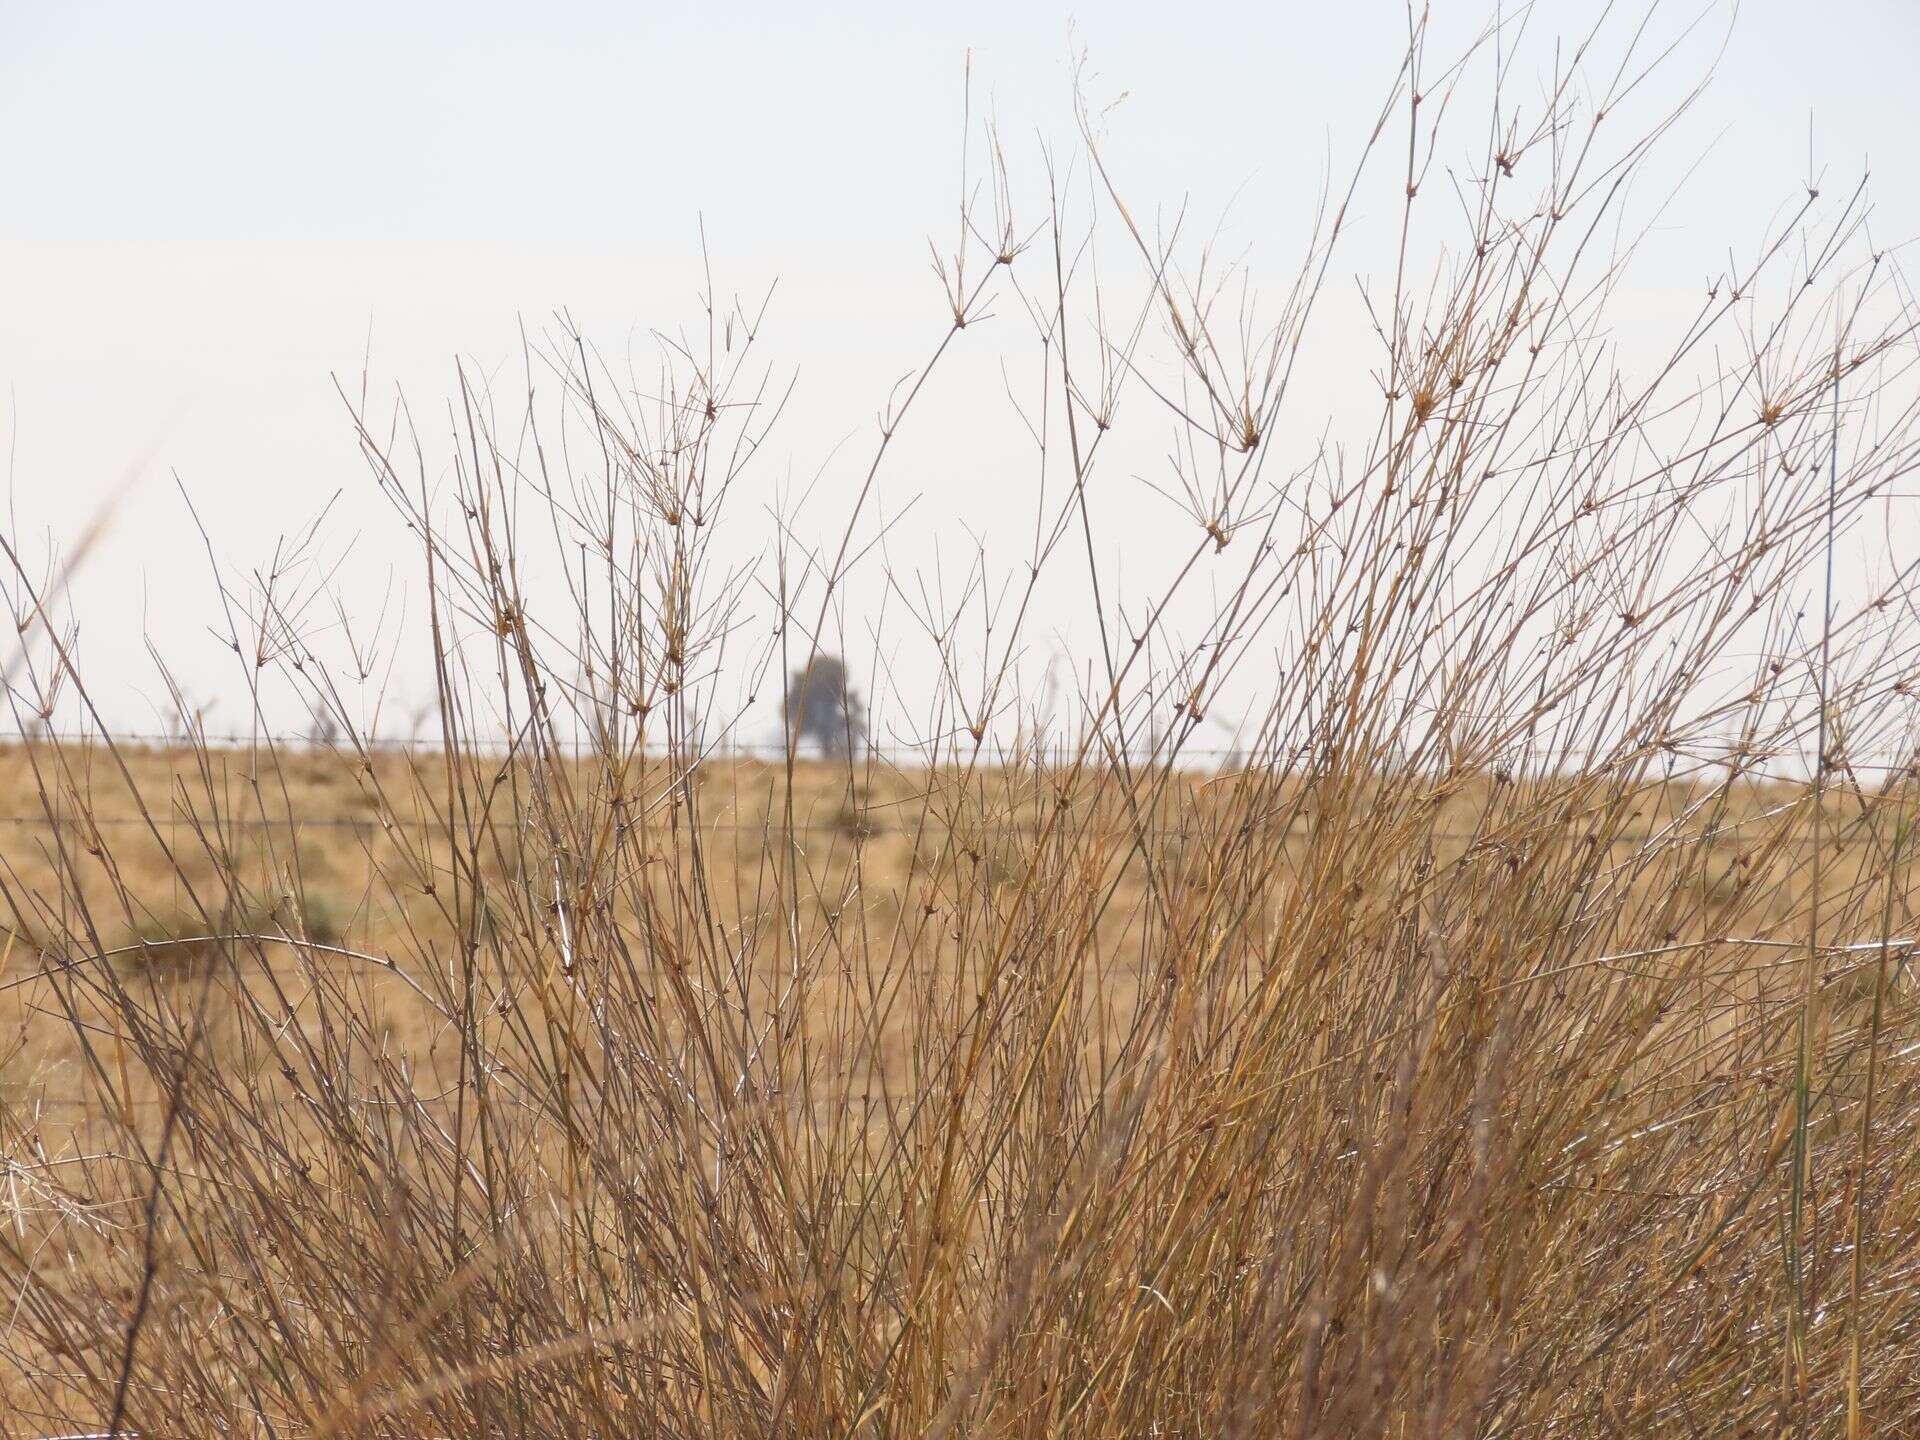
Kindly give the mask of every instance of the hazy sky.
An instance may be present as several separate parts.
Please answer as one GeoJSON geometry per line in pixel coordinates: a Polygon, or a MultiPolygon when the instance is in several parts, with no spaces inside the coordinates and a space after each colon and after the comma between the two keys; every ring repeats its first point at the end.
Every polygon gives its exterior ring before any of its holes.
{"type": "MultiPolygon", "coordinates": [[[[1184,202],[1260,285],[1283,287],[1306,238],[1319,176],[1349,165],[1392,74],[1407,21],[1400,3],[847,5],[518,3],[0,3],[0,382],[6,383],[15,533],[31,552],[72,533],[132,467],[144,475],[74,596],[99,693],[114,715],[138,726],[162,707],[141,636],[154,635],[204,699],[229,683],[204,624],[213,595],[178,482],[192,495],[223,562],[244,568],[340,493],[326,536],[370,608],[406,564],[404,538],[368,484],[330,374],[357,379],[370,341],[375,392],[401,385],[429,413],[451,392],[455,355],[510,376],[522,320],[537,331],[562,306],[611,349],[691,318],[702,223],[723,287],[751,290],[778,275],[769,356],[800,374],[795,407],[755,485],[818,483],[827,503],[855,484],[885,390],[939,336],[939,292],[927,267],[927,237],[950,235],[958,182],[963,61],[972,52],[974,118],[997,117],[1022,194],[1036,193],[1044,143],[1071,158],[1074,56],[1095,104],[1127,97],[1105,120],[1121,179],[1142,214],[1184,202]]],[[[1675,101],[1724,48],[1707,95],[1672,136],[1653,182],[1697,169],[1645,252],[1626,303],[1658,313],[1662,292],[1693,289],[1797,195],[1810,158],[1837,192],[1872,164],[1875,239],[1893,245],[1920,234],[1920,6],[1909,0],[1748,0],[1730,26],[1728,6],[1667,5],[1655,38],[1706,17],[1639,103],[1650,114],[1675,101]]],[[[996,432],[956,455],[952,430],[1032,333],[1009,317],[929,411],[942,442],[906,452],[886,503],[913,516],[893,534],[895,565],[959,564],[1007,521],[1018,452],[996,432]]],[[[1538,92],[1553,33],[1580,30],[1596,6],[1542,0],[1521,92],[1538,92]]],[[[1121,556],[1152,548],[1158,513],[1146,492],[1115,507],[1109,541],[1121,556]]],[[[1433,39],[1438,56],[1493,13],[1491,4],[1445,0],[1433,39]]],[[[1363,232],[1346,273],[1380,262],[1363,232]]]]}

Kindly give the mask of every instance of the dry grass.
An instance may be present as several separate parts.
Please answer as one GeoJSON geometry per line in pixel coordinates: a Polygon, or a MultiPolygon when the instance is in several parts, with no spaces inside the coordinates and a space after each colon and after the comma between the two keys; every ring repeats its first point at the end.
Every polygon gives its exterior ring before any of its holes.
{"type": "MultiPolygon", "coordinates": [[[[626,388],[570,339],[544,357],[571,432],[462,384],[451,485],[435,500],[424,441],[351,405],[373,479],[418,539],[439,729],[411,752],[370,741],[278,560],[220,618],[263,728],[269,677],[333,718],[332,748],[36,740],[0,752],[4,863],[0,1378],[16,1435],[89,1425],[149,1435],[1244,1436],[1903,1434],[1920,1412],[1920,1035],[1914,983],[1913,609],[1906,561],[1864,598],[1831,583],[1840,539],[1919,458],[1910,320],[1848,201],[1817,226],[1812,200],[1710,293],[1651,372],[1621,372],[1604,324],[1624,255],[1594,248],[1647,146],[1601,127],[1637,90],[1632,58],[1591,94],[1557,69],[1537,119],[1492,102],[1485,152],[1424,286],[1420,193],[1466,70],[1430,67],[1418,24],[1370,148],[1392,148],[1399,266],[1376,292],[1378,422],[1345,449],[1288,450],[1288,391],[1352,196],[1337,196],[1279,312],[1227,312],[1218,283],[1121,206],[1090,118],[1082,174],[1147,277],[1139,317],[1112,314],[1056,191],[1038,229],[1017,226],[1000,160],[940,268],[952,316],[888,409],[843,538],[816,555],[788,546],[751,577],[717,566],[712,543],[778,409],[752,357],[760,315],[714,308],[706,340],[665,343],[658,385],[626,388]],[[992,601],[986,653],[964,650],[956,616],[916,615],[948,681],[926,700],[922,761],[742,762],[715,753],[714,674],[759,663],[763,687],[809,667],[830,634],[896,432],[993,304],[1040,338],[1033,546],[992,601]],[[1094,540],[1100,456],[1126,401],[1178,436],[1158,483],[1192,512],[1172,579],[1122,614],[1094,540]],[[1021,666],[1043,575],[1083,564],[1100,637],[1072,729],[1035,740],[1021,666]],[[1257,664],[1260,707],[1232,766],[1189,764],[1207,705],[1257,664]],[[755,592],[773,597],[778,643],[754,662],[727,647],[755,592]],[[1166,619],[1191,588],[1215,596],[1201,637],[1166,619]]],[[[85,672],[10,540],[7,596],[30,647],[8,673],[21,721],[93,703],[85,672]]]]}
{"type": "MultiPolygon", "coordinates": [[[[140,1212],[174,1095],[193,1108],[174,1142],[136,1409],[147,1434],[200,1428],[167,1398],[182,1371],[234,1398],[298,1354],[275,1425],[368,1406],[405,1433],[458,1432],[495,1415],[542,1433],[562,1424],[728,1425],[723,1397],[761,1417],[785,1381],[796,1433],[838,1431],[911,1341],[914,1291],[943,1320],[920,1427],[964,1403],[1004,1427],[1128,1429],[1139,1412],[1188,1425],[1268,1384],[1246,1422],[1312,1403],[1340,1423],[1429,1405],[1492,1413],[1504,1381],[1564,1420],[1774,1402],[1772,1334],[1788,1309],[1777,1213],[1807,924],[1808,787],[1399,780],[1328,820],[1325,778],[1170,776],[1142,819],[1119,778],[1049,769],[865,775],[863,821],[845,822],[846,771],[797,766],[790,832],[780,768],[744,761],[703,768],[678,831],[712,897],[712,939],[688,924],[685,869],[623,887],[570,974],[521,832],[503,824],[468,860],[428,823],[395,838],[378,821],[432,797],[435,769],[381,754],[372,777],[336,756],[281,756],[285,810],[310,828],[242,824],[257,759],[148,750],[126,757],[139,791],[179,797],[163,834],[113,847],[119,885],[145,905],[100,934],[111,967],[48,972],[57,945],[16,942],[9,959],[4,1090],[18,1257],[34,1280],[14,1340],[21,1413],[98,1421],[145,1266],[140,1212]],[[292,864],[332,929],[303,928],[272,882],[292,864]],[[455,906],[392,882],[414,864],[481,893],[455,906]],[[801,842],[805,903],[776,893],[790,834],[801,842]],[[812,1331],[804,1381],[775,1362],[802,1322],[812,1331]],[[683,1285],[720,1314],[707,1334],[670,1299],[683,1285]],[[1620,1396],[1658,1358],[1674,1389],[1620,1396]],[[178,897],[238,881],[202,919],[178,897]],[[284,1309],[295,1284],[339,1314],[284,1309]],[[191,858],[225,814],[218,862],[191,858]]],[[[1920,1218],[1900,1161],[1915,1119],[1915,1015],[1905,946],[1820,953],[1821,1093],[1812,1136],[1810,1385],[1837,1386],[1852,1322],[1840,1305],[1853,1203],[1865,1194],[1877,1261],[1863,1302],[1869,1402],[1901,1407],[1910,1250],[1920,1218]],[[1854,1136],[1878,997],[1879,1108],[1862,1189],[1854,1136]]],[[[1876,936],[1889,900],[1905,934],[1912,866],[1887,854],[1892,797],[1828,798],[1830,934],[1876,936]]],[[[9,776],[103,763],[98,746],[7,755],[9,776]]],[[[10,848],[15,893],[57,894],[59,861],[10,848]]],[[[89,912],[111,915],[116,888],[96,876],[89,912]]]]}

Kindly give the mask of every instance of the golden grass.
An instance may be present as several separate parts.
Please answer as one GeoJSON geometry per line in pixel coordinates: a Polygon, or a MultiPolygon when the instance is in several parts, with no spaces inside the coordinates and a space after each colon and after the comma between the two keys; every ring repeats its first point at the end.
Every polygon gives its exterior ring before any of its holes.
{"type": "MultiPolygon", "coordinates": [[[[728,1403],[765,1406],[784,1383],[810,1434],[836,1431],[871,1401],[821,1353],[803,1387],[762,1352],[768,1315],[853,1326],[897,1356],[909,1295],[941,1308],[924,1424],[960,1404],[952,1387],[986,1360],[1006,1376],[965,1403],[1019,1430],[1241,1402],[1241,1384],[1327,1387],[1342,1407],[1432,1405],[1443,1377],[1485,1406],[1519,1367],[1565,1404],[1663,1416],[1674,1397],[1616,1394],[1620,1376],[1685,1362],[1688,1404],[1726,1404],[1762,1380],[1779,1286],[1776,1225],[1753,1190],[1779,1156],[1806,911],[1811,793],[1778,783],[1598,785],[1576,778],[1379,784],[1330,838],[1324,785],[1268,772],[1167,775],[1144,815],[1115,773],[794,770],[789,830],[781,766],[712,762],[648,834],[698,846],[715,936],[754,937],[750,962],[658,928],[686,880],[666,863],[629,888],[575,975],[555,978],[551,925],[510,905],[464,972],[454,910],[396,876],[464,873],[435,814],[445,773],[429,755],[340,756],[131,749],[112,784],[101,746],[4,754],[9,813],[32,814],[35,772],[72,774],[102,835],[146,797],[156,832],[100,848],[93,896],[112,976],[57,970],[30,936],[9,946],[1,1085],[19,1254],[48,1298],[41,1329],[14,1332],[19,1413],[91,1417],[139,1286],[140,1146],[158,1146],[179,1062],[206,1073],[189,1150],[165,1168],[179,1210],[146,1323],[154,1384],[182,1364],[237,1399],[257,1386],[222,1348],[270,1313],[243,1322],[225,1272],[357,1285],[364,1337],[297,1387],[315,1411],[390,1407],[405,1434],[501,1413],[560,1416],[551,1387],[600,1387],[607,1414],[724,1422],[719,1380],[662,1363],[711,1343],[689,1316],[634,1318],[653,1285],[625,1248],[675,1245],[736,1314],[728,1403]],[[757,1094],[741,1140],[786,1192],[763,1220],[732,1216],[723,1254],[657,1212],[671,1239],[635,1241],[627,1186],[706,1187],[661,1165],[725,1165],[726,1133],[602,1133],[627,1046],[576,1032],[599,985],[668,1047],[723,1044],[757,1094]],[[458,1180],[409,1125],[471,1126],[478,1057],[513,1065],[510,1172],[473,1176],[475,1218],[459,1221],[458,1180]],[[1279,1324],[1242,1308],[1253,1257],[1291,1278],[1260,1304],[1292,1306],[1293,1356],[1241,1357],[1221,1328],[1279,1324]],[[210,877],[234,886],[210,926],[181,901],[210,877]],[[1605,898],[1604,924],[1569,926],[1566,886],[1605,898]],[[635,1290],[603,1294],[591,1277],[606,1246],[635,1290]],[[552,1215],[503,1224],[496,1188],[552,1215]],[[371,1395],[352,1377],[396,1344],[371,1395]],[[232,931],[261,938],[175,946],[181,937],[232,931]],[[512,1317],[532,1282],[544,1318],[512,1317]],[[778,878],[797,853],[804,903],[778,878]],[[392,1211],[417,1186],[435,1211],[392,1211]],[[508,1328],[474,1350],[476,1322],[508,1328]]],[[[1892,1345],[1913,1303],[1900,1260],[1920,1223],[1900,1157],[1919,1073],[1905,947],[1822,952],[1824,1112],[1813,1137],[1832,1174],[1813,1199],[1815,1295],[1835,1288],[1849,1208],[1868,1182],[1882,1284],[1862,1318],[1892,1345]],[[1862,1172],[1848,1151],[1880,976],[1881,1123],[1862,1172]]],[[[1875,937],[1886,896],[1909,934],[1910,862],[1886,867],[1887,799],[1826,800],[1833,943],[1875,937]]],[[[466,874],[508,896],[551,857],[520,811],[502,814],[466,874]]],[[[7,847],[14,894],[58,895],[52,834],[85,853],[93,831],[78,821],[7,847]]],[[[660,785],[665,767],[569,764],[566,788],[660,785]]],[[[1847,1324],[1822,1301],[1811,1383],[1830,1382],[1847,1324]]],[[[164,1427],[193,1424],[157,1391],[136,1398],[164,1427]]],[[[1899,1404],[1900,1377],[1870,1374],[1869,1400],[1899,1404]]],[[[712,1070],[682,1079],[714,1102],[726,1090],[712,1070]]],[[[277,1343],[323,1346],[313,1317],[277,1343]]]]}

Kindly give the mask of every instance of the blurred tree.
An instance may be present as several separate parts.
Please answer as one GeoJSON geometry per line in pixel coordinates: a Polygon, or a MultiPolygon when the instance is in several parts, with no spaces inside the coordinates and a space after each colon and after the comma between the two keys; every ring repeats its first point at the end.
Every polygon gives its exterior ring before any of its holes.
{"type": "Polygon", "coordinates": [[[866,741],[866,711],[859,694],[849,688],[846,666],[840,658],[824,653],[816,655],[810,664],[794,671],[789,680],[786,714],[787,743],[790,749],[809,737],[819,745],[822,755],[851,758],[866,741]]]}
{"type": "Polygon", "coordinates": [[[307,738],[309,746],[320,749],[331,748],[341,737],[341,730],[337,718],[323,700],[315,699],[310,706],[310,719],[307,738]]]}

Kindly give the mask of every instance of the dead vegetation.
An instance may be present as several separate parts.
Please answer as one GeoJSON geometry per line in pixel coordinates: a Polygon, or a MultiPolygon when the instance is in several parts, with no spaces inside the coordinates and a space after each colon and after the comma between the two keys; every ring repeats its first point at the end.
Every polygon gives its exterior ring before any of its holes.
{"type": "MultiPolygon", "coordinates": [[[[33,739],[0,753],[5,833],[0,1374],[14,1435],[93,1426],[147,1435],[1240,1436],[1900,1433],[1920,1410],[1920,1183],[1910,700],[1916,638],[1906,569],[1857,602],[1830,582],[1837,540],[1915,463],[1911,323],[1851,204],[1797,212],[1713,288],[1651,373],[1619,369],[1604,322],[1625,252],[1593,247],[1648,146],[1603,127],[1642,73],[1574,60],[1525,111],[1492,100],[1485,152],[1445,222],[1420,206],[1465,69],[1432,69],[1418,26],[1371,143],[1402,216],[1398,272],[1378,294],[1378,424],[1340,449],[1288,447],[1288,388],[1359,187],[1332,195],[1297,284],[1275,311],[1229,311],[1210,273],[1120,205],[1091,119],[1084,172],[1147,276],[1138,322],[1092,306],[1092,263],[1060,209],[1023,229],[999,165],[940,267],[952,315],[888,410],[838,553],[778,558],[772,678],[804,672],[825,635],[895,433],[990,306],[1037,332],[1036,521],[984,658],[932,624],[950,683],[929,699],[920,764],[878,746],[821,763],[722,758],[702,699],[750,586],[710,564],[712,537],[773,421],[752,356],[760,314],[712,308],[706,349],[669,344],[652,398],[624,393],[581,345],[548,357],[592,460],[464,388],[452,493],[430,504],[423,442],[353,406],[372,477],[419,539],[440,731],[411,749],[375,744],[305,634],[276,570],[223,621],[250,688],[278,675],[333,721],[330,748],[33,739]],[[1163,485],[1192,510],[1175,579],[1128,621],[1105,607],[1076,726],[1014,735],[1023,639],[1042,574],[1081,564],[1104,607],[1091,526],[1099,454],[1129,411],[1177,433],[1163,485]],[[1191,765],[1207,706],[1251,664],[1272,674],[1235,764],[1191,765]],[[543,526],[561,538],[566,605],[534,589],[543,526]],[[1217,596],[1200,637],[1160,623],[1180,593],[1217,596]],[[1425,288],[1414,277],[1427,225],[1447,247],[1425,288]]],[[[90,688],[13,544],[6,594],[33,649],[9,676],[23,722],[90,688]]]]}

